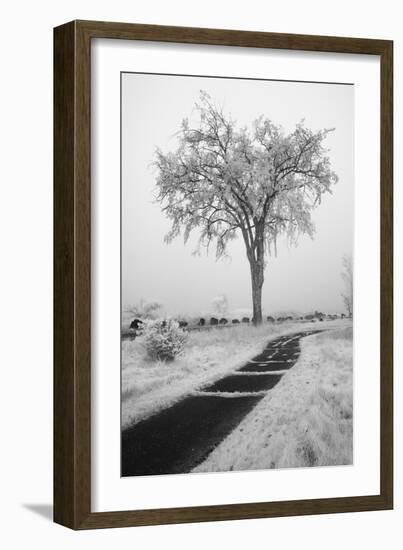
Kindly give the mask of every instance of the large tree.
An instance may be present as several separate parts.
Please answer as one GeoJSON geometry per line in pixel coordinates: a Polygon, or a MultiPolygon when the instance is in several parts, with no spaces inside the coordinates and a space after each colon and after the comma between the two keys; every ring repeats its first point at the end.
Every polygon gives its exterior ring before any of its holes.
{"type": "Polygon", "coordinates": [[[342,297],[345,305],[348,316],[351,317],[353,316],[353,263],[351,255],[344,255],[342,259],[342,271],[341,276],[343,281],[344,287],[344,292],[342,293],[342,297]]]}
{"type": "Polygon", "coordinates": [[[314,229],[310,212],[320,201],[323,193],[330,191],[337,178],[331,167],[323,142],[330,130],[313,131],[300,122],[292,133],[286,134],[283,129],[262,116],[255,121],[250,129],[237,127],[236,122],[224,113],[222,108],[215,105],[207,93],[201,92],[199,102],[194,106],[199,119],[194,127],[185,118],[178,134],[179,145],[176,151],[165,154],[159,149],[156,153],[158,199],[164,212],[172,221],[172,228],[165,238],[168,243],[183,231],[185,243],[193,230],[199,231],[199,246],[208,246],[215,241],[217,258],[225,257],[228,242],[240,234],[244,241],[251,274],[254,325],[262,322],[262,291],[267,255],[276,250],[276,242],[279,235],[285,234],[292,243],[296,243],[299,233],[305,233],[313,237],[314,229]]]}

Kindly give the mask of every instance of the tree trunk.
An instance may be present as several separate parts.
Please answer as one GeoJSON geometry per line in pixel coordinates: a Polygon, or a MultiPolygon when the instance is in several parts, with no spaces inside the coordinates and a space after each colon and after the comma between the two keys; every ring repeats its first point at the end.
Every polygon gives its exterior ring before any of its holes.
{"type": "Polygon", "coordinates": [[[243,234],[246,247],[247,256],[250,266],[252,289],[252,293],[253,315],[252,320],[254,325],[256,326],[261,324],[263,320],[262,307],[262,291],[264,280],[264,270],[265,266],[264,261],[264,224],[254,220],[256,232],[253,240],[244,229],[243,234]]]}
{"type": "Polygon", "coordinates": [[[263,269],[264,271],[263,263],[255,262],[250,263],[252,286],[252,294],[253,312],[253,316],[252,320],[254,325],[256,326],[261,324],[263,320],[262,311],[262,289],[264,280],[264,276],[263,269]]]}

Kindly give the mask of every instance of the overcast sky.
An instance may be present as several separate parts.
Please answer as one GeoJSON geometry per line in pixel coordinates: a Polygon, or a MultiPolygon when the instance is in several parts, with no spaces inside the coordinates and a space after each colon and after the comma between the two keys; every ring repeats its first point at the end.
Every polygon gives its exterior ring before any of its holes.
{"type": "Polygon", "coordinates": [[[241,125],[248,125],[262,114],[289,132],[302,118],[311,129],[336,128],[327,138],[325,144],[329,148],[332,167],[340,179],[333,189],[333,195],[327,194],[312,215],[317,229],[315,237],[301,236],[297,247],[289,248],[284,240],[279,241],[277,257],[268,257],[262,303],[265,313],[319,310],[325,312],[340,312],[344,310],[342,300],[341,262],[343,254],[353,254],[353,126],[354,86],[333,84],[260,81],[163,75],[122,74],[122,302],[123,308],[142,299],[156,299],[163,303],[167,314],[206,314],[211,308],[211,301],[217,295],[226,294],[231,311],[251,309],[251,292],[250,273],[242,237],[232,242],[229,248],[231,259],[216,261],[214,251],[197,256],[192,255],[197,238],[197,233],[185,246],[181,237],[166,245],[163,240],[171,225],[154,201],[156,172],[152,165],[156,146],[167,152],[177,148],[176,134],[183,118],[195,116],[193,107],[201,89],[208,92],[216,104],[220,104],[241,125]]]}

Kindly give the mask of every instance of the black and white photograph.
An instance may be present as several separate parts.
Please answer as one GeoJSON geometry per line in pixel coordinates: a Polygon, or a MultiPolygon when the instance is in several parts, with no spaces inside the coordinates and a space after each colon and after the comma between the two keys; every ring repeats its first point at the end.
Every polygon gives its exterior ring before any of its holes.
{"type": "Polygon", "coordinates": [[[178,0],[145,2],[77,0],[37,3],[22,0],[3,4],[1,119],[3,138],[1,353],[4,374],[1,398],[2,548],[28,550],[36,540],[44,550],[130,549],[194,550],[219,549],[242,550],[256,543],[288,550],[349,550],[357,540],[365,550],[396,549],[403,521],[403,478],[395,473],[403,455],[403,438],[395,433],[395,419],[403,416],[401,375],[403,310],[403,255],[401,249],[403,186],[394,184],[401,174],[402,119],[403,47],[400,4],[389,0],[373,6],[363,0],[321,4],[315,1],[233,3],[208,0],[198,4],[178,0]]]}
{"type": "Polygon", "coordinates": [[[354,122],[354,85],[348,84],[122,72],[121,77],[121,477],[353,465],[353,408],[354,122]]]}

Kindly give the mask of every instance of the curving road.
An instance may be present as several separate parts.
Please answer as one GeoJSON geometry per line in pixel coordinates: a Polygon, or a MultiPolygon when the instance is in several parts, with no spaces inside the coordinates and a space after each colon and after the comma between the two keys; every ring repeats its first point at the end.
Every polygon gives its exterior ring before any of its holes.
{"type": "Polygon", "coordinates": [[[299,339],[323,330],[313,330],[280,337],[270,341],[265,349],[241,368],[155,415],[136,424],[122,432],[121,445],[121,476],[140,476],[189,472],[204,460],[210,453],[242,420],[265,394],[278,383],[284,373],[296,363],[300,353],[299,339]]]}

